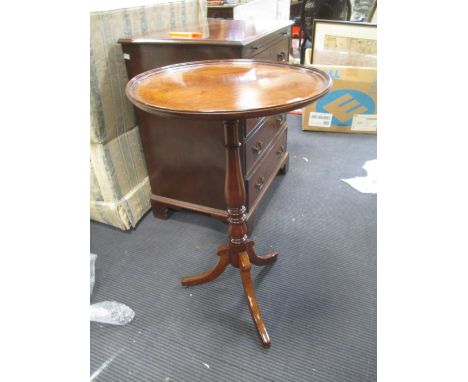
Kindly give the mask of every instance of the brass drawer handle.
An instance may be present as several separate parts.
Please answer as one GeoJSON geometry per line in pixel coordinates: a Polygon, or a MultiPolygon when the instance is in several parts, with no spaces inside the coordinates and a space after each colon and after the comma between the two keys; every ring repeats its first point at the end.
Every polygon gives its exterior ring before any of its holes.
{"type": "Polygon", "coordinates": [[[286,60],[286,53],[282,51],[282,52],[277,53],[277,61],[280,62],[285,62],[286,60]]]}
{"type": "Polygon", "coordinates": [[[285,149],[284,145],[281,145],[279,149],[276,153],[278,154],[276,155],[282,156],[284,154],[285,150],[285,149]]]}
{"type": "Polygon", "coordinates": [[[262,151],[262,147],[263,143],[261,141],[257,141],[254,147],[252,147],[252,150],[254,154],[260,155],[260,154],[262,151]]]}
{"type": "Polygon", "coordinates": [[[257,181],[255,185],[255,187],[258,191],[262,190],[263,186],[264,186],[265,178],[262,176],[260,176],[257,181]]]}

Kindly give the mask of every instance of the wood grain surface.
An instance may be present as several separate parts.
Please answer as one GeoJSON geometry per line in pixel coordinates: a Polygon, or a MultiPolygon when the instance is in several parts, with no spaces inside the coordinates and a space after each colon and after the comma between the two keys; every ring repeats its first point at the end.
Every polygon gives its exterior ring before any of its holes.
{"type": "MultiPolygon", "coordinates": [[[[208,18],[206,22],[202,22],[195,25],[187,25],[183,27],[183,31],[198,32],[202,32],[202,38],[195,38],[170,35],[171,28],[156,31],[152,31],[144,34],[128,37],[123,37],[119,39],[119,43],[124,44],[140,43],[151,44],[155,43],[159,44],[208,45],[219,45],[221,41],[223,45],[243,46],[279,31],[294,23],[289,20],[269,20],[265,19],[251,20],[232,20],[214,19],[208,18]]],[[[281,34],[285,35],[288,33],[282,30],[281,34]]]]}
{"type": "Polygon", "coordinates": [[[131,102],[141,109],[154,114],[176,117],[207,118],[228,120],[233,119],[250,118],[281,113],[305,106],[327,93],[333,81],[326,73],[314,68],[264,61],[239,59],[241,60],[220,60],[192,62],[167,66],[142,73],[129,81],[125,90],[131,102]]]}

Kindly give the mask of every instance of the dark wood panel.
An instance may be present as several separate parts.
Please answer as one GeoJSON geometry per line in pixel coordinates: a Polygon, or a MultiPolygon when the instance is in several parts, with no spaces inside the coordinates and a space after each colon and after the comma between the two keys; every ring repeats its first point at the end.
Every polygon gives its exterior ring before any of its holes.
{"type": "Polygon", "coordinates": [[[224,147],[224,135],[222,125],[219,121],[191,120],[181,120],[174,118],[162,118],[143,112],[138,111],[137,116],[140,123],[140,132],[152,190],[155,194],[165,197],[218,209],[225,210],[224,191],[225,158],[224,147]]]}
{"type": "Polygon", "coordinates": [[[129,79],[137,75],[148,70],[168,65],[192,61],[218,59],[233,59],[240,58],[241,54],[241,47],[215,46],[179,45],[167,45],[148,44],[124,44],[122,48],[126,58],[125,62],[129,79]]]}
{"type": "Polygon", "coordinates": [[[212,7],[208,6],[207,12],[207,16],[210,18],[233,19],[234,7],[212,7]]]}
{"type": "Polygon", "coordinates": [[[285,126],[278,134],[265,157],[253,171],[246,181],[247,196],[248,204],[252,207],[256,205],[257,201],[264,193],[269,186],[272,180],[276,175],[276,173],[285,161],[287,154],[287,129],[285,126]]]}
{"type": "Polygon", "coordinates": [[[245,121],[245,136],[249,136],[252,132],[265,118],[259,117],[255,118],[247,119],[245,121]]]}
{"type": "MultiPolygon", "coordinates": [[[[254,41],[247,45],[242,48],[242,56],[246,58],[254,58],[265,51],[273,48],[275,44],[282,40],[286,40],[287,43],[290,44],[290,28],[288,27],[275,32],[260,39],[254,41]]],[[[276,58],[270,60],[274,61],[278,61],[276,58]]]]}
{"type": "Polygon", "coordinates": [[[246,164],[246,172],[247,176],[257,162],[263,158],[268,151],[274,138],[277,134],[282,124],[274,117],[268,117],[263,122],[246,142],[245,146],[246,164]]]}
{"type": "Polygon", "coordinates": [[[290,41],[289,37],[282,37],[281,40],[274,43],[259,53],[253,55],[251,58],[256,59],[268,60],[272,61],[281,62],[288,62],[289,58],[290,41]]]}

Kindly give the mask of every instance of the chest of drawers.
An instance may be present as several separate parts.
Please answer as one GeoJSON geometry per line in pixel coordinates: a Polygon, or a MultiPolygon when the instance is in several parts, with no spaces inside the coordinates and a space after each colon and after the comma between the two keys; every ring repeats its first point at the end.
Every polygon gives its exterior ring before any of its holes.
{"type": "MultiPolygon", "coordinates": [[[[184,208],[209,214],[222,219],[227,218],[224,191],[225,168],[224,131],[221,121],[164,118],[135,109],[152,191],[151,202],[154,216],[167,219],[169,208],[176,209],[184,208]]],[[[129,79],[152,68],[183,62],[217,59],[251,58],[274,61],[287,61],[289,56],[291,22],[269,21],[256,22],[236,20],[208,19],[208,36],[202,39],[170,39],[168,31],[120,39],[129,79]]],[[[286,172],[288,163],[286,119],[284,114],[242,121],[241,158],[247,196],[247,220],[251,217],[278,172],[286,172]]]]}

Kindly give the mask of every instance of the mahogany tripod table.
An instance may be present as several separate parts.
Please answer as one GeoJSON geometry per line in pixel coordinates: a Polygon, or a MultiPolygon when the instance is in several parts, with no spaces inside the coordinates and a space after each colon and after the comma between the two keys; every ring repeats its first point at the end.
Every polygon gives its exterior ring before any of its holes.
{"type": "Polygon", "coordinates": [[[229,242],[221,245],[217,251],[218,263],[210,270],[199,275],[183,278],[181,282],[183,286],[195,285],[211,281],[220,275],[229,264],[239,269],[243,286],[252,318],[264,347],[269,347],[270,339],[259,309],[250,273],[251,265],[263,265],[271,263],[276,260],[278,253],[273,251],[261,256],[256,255],[253,242],[247,237],[247,226],[245,220],[245,205],[246,195],[241,166],[239,120],[267,116],[289,111],[306,106],[327,93],[332,85],[331,79],[325,72],[309,67],[253,60],[239,59],[190,62],[162,67],[142,73],[131,79],[126,87],[126,94],[133,104],[144,111],[166,117],[212,119],[222,120],[224,124],[226,165],[225,180],[225,198],[227,206],[229,242]]]}

